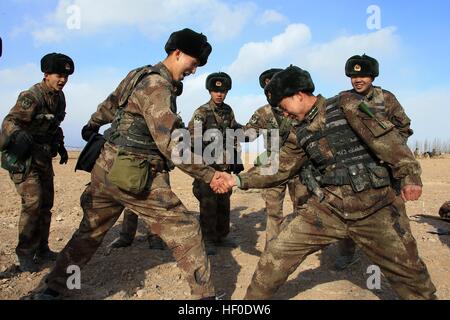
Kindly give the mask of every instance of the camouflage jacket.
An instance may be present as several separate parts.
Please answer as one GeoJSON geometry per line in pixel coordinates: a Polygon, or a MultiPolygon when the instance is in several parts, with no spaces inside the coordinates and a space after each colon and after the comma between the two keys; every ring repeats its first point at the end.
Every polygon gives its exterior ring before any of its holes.
{"type": "MultiPolygon", "coordinates": [[[[130,114],[135,114],[143,117],[148,127],[150,133],[165,161],[170,160],[173,152],[177,146],[178,141],[172,139],[173,132],[181,127],[180,118],[176,112],[176,96],[177,88],[168,69],[161,63],[154,66],[160,70],[160,74],[150,74],[139,82],[125,103],[124,111],[130,114]]],[[[101,126],[112,122],[116,113],[121,105],[122,94],[135,74],[135,70],[127,75],[117,88],[104,102],[100,104],[97,110],[91,117],[90,124],[93,125],[101,126]]],[[[176,166],[181,170],[195,178],[203,180],[209,183],[215,173],[213,169],[203,165],[189,164],[181,164],[176,166]]],[[[101,167],[107,171],[111,168],[116,151],[114,147],[107,147],[103,150],[98,162],[101,167]]]]}
{"type": "Polygon", "coordinates": [[[224,148],[223,159],[217,159],[218,164],[212,166],[222,171],[226,171],[230,170],[230,164],[227,164],[226,153],[235,150],[239,150],[237,138],[233,141],[231,150],[228,150],[226,143],[227,138],[226,134],[228,129],[236,130],[241,129],[242,125],[237,122],[233,110],[229,105],[225,103],[219,107],[211,100],[197,109],[194,113],[191,120],[188,125],[188,129],[191,136],[193,147],[195,144],[197,139],[202,139],[202,152],[211,141],[203,141],[203,138],[206,131],[216,129],[220,131],[222,135],[224,148]],[[203,132],[195,132],[195,126],[199,126],[200,124],[203,132]],[[201,137],[197,135],[201,133],[201,137]]]}
{"type": "Polygon", "coordinates": [[[19,130],[23,130],[29,133],[33,138],[34,144],[32,154],[34,163],[47,167],[52,156],[56,156],[55,152],[59,145],[64,145],[64,136],[62,128],[60,126],[64,119],[66,114],[66,103],[63,91],[55,92],[52,90],[43,81],[20,94],[16,103],[4,120],[2,124],[2,138],[5,144],[7,145],[12,134],[19,130]]]}
{"type": "Polygon", "coordinates": [[[278,115],[274,112],[272,107],[268,104],[258,109],[253,115],[250,120],[242,129],[245,131],[252,129],[256,131],[256,135],[249,138],[247,142],[251,142],[257,139],[261,134],[268,135],[265,136],[264,145],[266,149],[270,150],[270,140],[271,142],[270,130],[274,129],[279,130],[280,142],[279,146],[282,147],[285,143],[296,144],[296,137],[295,130],[293,130],[292,121],[291,119],[278,115]]]}
{"type": "MultiPolygon", "coordinates": [[[[390,167],[393,177],[400,180],[402,185],[421,185],[421,169],[419,164],[415,159],[411,151],[406,145],[403,138],[393,124],[387,125],[387,129],[383,129],[377,122],[358,109],[360,101],[352,95],[348,95],[339,99],[327,100],[320,95],[315,105],[318,109],[318,115],[308,124],[308,131],[315,132],[323,130],[325,123],[325,115],[326,107],[332,103],[338,103],[343,112],[350,126],[377,158],[390,167]]],[[[296,174],[308,159],[306,151],[298,146],[285,145],[280,149],[279,170],[275,175],[262,175],[261,167],[252,168],[249,172],[239,175],[242,189],[272,187],[283,183],[296,174]]],[[[326,186],[325,190],[328,195],[333,195],[328,197],[345,203],[347,212],[353,212],[352,219],[359,219],[371,214],[380,208],[394,201],[396,195],[392,188],[374,189],[357,194],[353,192],[350,186],[326,186]]]]}
{"type": "Polygon", "coordinates": [[[406,114],[404,109],[396,98],[395,95],[390,92],[379,87],[372,87],[368,94],[364,97],[360,95],[354,90],[345,91],[340,93],[339,96],[342,99],[346,99],[347,96],[354,95],[363,101],[383,118],[387,119],[393,124],[394,124],[398,131],[405,141],[415,132],[410,128],[411,122],[410,118],[406,114]]]}

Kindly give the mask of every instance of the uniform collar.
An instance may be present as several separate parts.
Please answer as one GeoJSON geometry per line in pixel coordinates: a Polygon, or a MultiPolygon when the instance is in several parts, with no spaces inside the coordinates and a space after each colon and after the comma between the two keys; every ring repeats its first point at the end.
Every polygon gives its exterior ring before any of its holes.
{"type": "Polygon", "coordinates": [[[224,105],[225,107],[225,102],[224,104],[223,102],[221,106],[217,106],[212,99],[209,102],[209,106],[210,106],[212,110],[219,110],[223,109],[224,105]]]}
{"type": "Polygon", "coordinates": [[[55,91],[46,84],[45,79],[40,83],[40,85],[41,89],[45,92],[44,93],[49,95],[50,96],[54,96],[59,94],[59,91],[55,91]]]}
{"type": "Polygon", "coordinates": [[[371,86],[371,87],[366,95],[362,95],[357,92],[354,89],[350,91],[353,93],[357,96],[359,100],[364,100],[369,102],[373,99],[375,94],[375,90],[374,86],[371,86]]]}
{"type": "Polygon", "coordinates": [[[305,117],[304,121],[307,123],[311,123],[316,117],[319,113],[319,110],[326,104],[326,100],[323,96],[319,94],[317,97],[317,101],[316,102],[312,108],[305,116],[305,117]]]}

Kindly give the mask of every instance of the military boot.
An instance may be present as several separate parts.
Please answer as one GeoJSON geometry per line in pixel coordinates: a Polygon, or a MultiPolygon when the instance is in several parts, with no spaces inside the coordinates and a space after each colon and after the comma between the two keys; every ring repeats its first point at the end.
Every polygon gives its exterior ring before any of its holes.
{"type": "Polygon", "coordinates": [[[39,269],[34,260],[32,256],[17,256],[19,264],[18,269],[19,267],[20,272],[26,272],[35,273],[39,271],[39,269]]]}
{"type": "Polygon", "coordinates": [[[38,249],[38,250],[35,256],[36,260],[40,262],[51,261],[56,261],[58,254],[59,253],[52,251],[48,246],[43,248],[38,249]]]}
{"type": "Polygon", "coordinates": [[[37,292],[32,292],[25,296],[20,299],[21,300],[32,300],[53,301],[60,300],[62,299],[60,293],[56,291],[49,288],[42,289],[37,292]]]}
{"type": "Polygon", "coordinates": [[[130,242],[126,240],[121,237],[119,237],[111,243],[108,247],[113,248],[123,248],[128,247],[132,245],[132,242],[130,242]]]}
{"type": "Polygon", "coordinates": [[[205,240],[205,246],[206,252],[208,256],[213,256],[217,254],[216,246],[215,243],[217,242],[210,240],[205,240]]]}
{"type": "Polygon", "coordinates": [[[163,240],[158,236],[149,235],[147,238],[149,246],[149,249],[156,250],[160,250],[162,251],[167,249],[167,247],[163,240]]]}
{"type": "Polygon", "coordinates": [[[336,271],[342,271],[348,268],[353,265],[359,261],[359,257],[355,254],[351,255],[343,255],[338,257],[335,262],[333,268],[336,271]]]}
{"type": "Polygon", "coordinates": [[[238,248],[239,246],[234,240],[227,238],[221,238],[216,242],[216,246],[218,247],[231,248],[238,248]]]}

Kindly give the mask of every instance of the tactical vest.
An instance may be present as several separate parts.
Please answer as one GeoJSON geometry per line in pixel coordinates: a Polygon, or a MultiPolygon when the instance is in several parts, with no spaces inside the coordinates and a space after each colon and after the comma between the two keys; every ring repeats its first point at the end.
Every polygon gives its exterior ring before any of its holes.
{"type": "MultiPolygon", "coordinates": [[[[65,111],[63,108],[59,108],[53,111],[49,108],[49,103],[46,99],[42,90],[36,85],[30,89],[37,99],[38,100],[37,111],[32,122],[30,124],[27,129],[27,132],[33,137],[33,141],[39,144],[51,144],[58,129],[65,117],[65,111]]],[[[56,106],[57,108],[63,102],[59,101],[56,106]]]]}
{"type": "MultiPolygon", "coordinates": [[[[226,133],[227,129],[231,129],[232,117],[232,110],[228,105],[224,104],[223,106],[214,110],[209,105],[205,112],[205,123],[204,121],[205,128],[202,129],[205,131],[215,129],[220,131],[223,137],[223,141],[224,153],[226,146],[226,133]]],[[[224,163],[222,164],[215,164],[211,165],[214,169],[222,171],[229,171],[232,166],[224,163]]],[[[205,148],[210,142],[204,142],[203,151],[205,148]]],[[[222,160],[225,162],[225,159],[222,160]]]]}
{"type": "Polygon", "coordinates": [[[356,134],[350,126],[341,108],[335,103],[326,106],[326,117],[325,128],[316,132],[307,131],[308,123],[304,122],[297,130],[297,136],[299,144],[305,151],[319,174],[316,179],[322,186],[333,185],[338,186],[347,185],[351,185],[355,192],[360,192],[374,188],[379,188],[389,186],[391,182],[389,172],[387,168],[379,164],[378,160],[356,134]]]}
{"type": "MultiPolygon", "coordinates": [[[[124,111],[128,101],[137,85],[146,77],[152,74],[161,74],[158,68],[150,66],[146,66],[135,70],[134,74],[129,81],[120,95],[119,103],[119,107],[114,118],[110,129],[105,132],[105,139],[109,142],[124,150],[129,152],[147,155],[152,155],[164,158],[158,148],[150,132],[147,124],[143,116],[124,111]]],[[[176,112],[175,98],[173,94],[172,99],[172,111],[176,112]]]]}

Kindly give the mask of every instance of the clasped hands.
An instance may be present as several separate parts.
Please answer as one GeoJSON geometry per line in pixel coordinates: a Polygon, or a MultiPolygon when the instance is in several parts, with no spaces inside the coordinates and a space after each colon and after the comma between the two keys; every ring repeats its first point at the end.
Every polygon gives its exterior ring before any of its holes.
{"type": "Polygon", "coordinates": [[[224,194],[230,192],[236,185],[236,181],[234,177],[230,174],[229,173],[216,171],[214,176],[210,184],[211,189],[216,193],[219,194],[224,194]]]}

